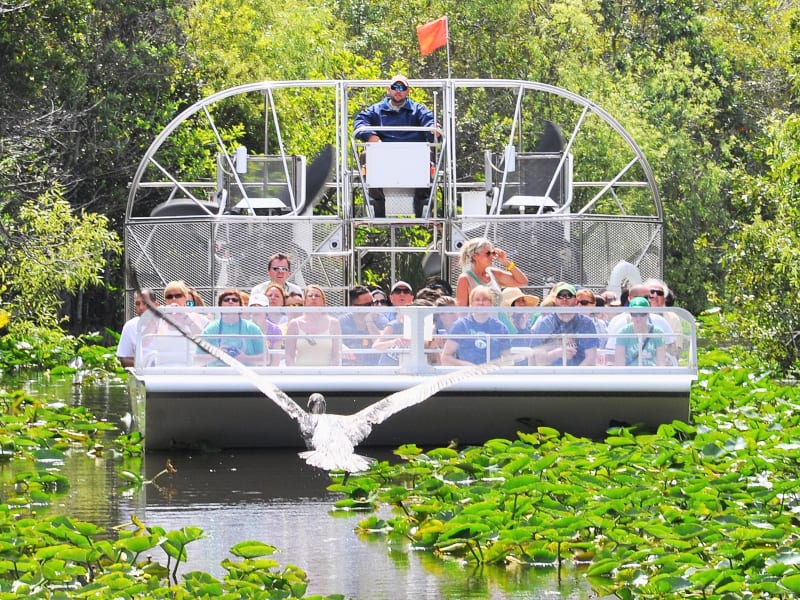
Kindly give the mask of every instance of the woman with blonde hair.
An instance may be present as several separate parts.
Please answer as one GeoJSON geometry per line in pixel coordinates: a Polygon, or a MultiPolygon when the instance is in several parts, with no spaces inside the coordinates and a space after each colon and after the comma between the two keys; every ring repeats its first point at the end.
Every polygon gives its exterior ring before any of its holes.
{"type": "Polygon", "coordinates": [[[528,278],[514,262],[508,258],[505,250],[494,248],[491,241],[485,238],[474,238],[465,242],[461,249],[460,260],[463,271],[458,279],[456,287],[456,305],[461,306],[468,306],[470,292],[477,286],[481,285],[489,287],[494,292],[495,306],[499,301],[503,287],[522,287],[528,284],[528,278]],[[495,259],[503,268],[494,266],[495,259]]]}
{"type": "MultiPolygon", "coordinates": [[[[323,312],[316,310],[306,312],[288,322],[285,344],[285,358],[287,366],[338,366],[341,362],[341,328],[338,320],[323,312]]],[[[304,307],[319,308],[327,306],[327,299],[324,291],[320,286],[313,284],[308,284],[304,292],[304,307]]]]}

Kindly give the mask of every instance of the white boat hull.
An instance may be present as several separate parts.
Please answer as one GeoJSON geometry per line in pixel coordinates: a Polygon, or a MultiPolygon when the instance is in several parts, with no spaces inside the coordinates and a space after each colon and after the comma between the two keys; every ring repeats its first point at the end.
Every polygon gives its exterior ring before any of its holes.
{"type": "MultiPolygon", "coordinates": [[[[689,393],[694,376],[681,370],[632,373],[627,369],[608,367],[591,371],[583,368],[525,374],[487,376],[464,382],[398,414],[375,428],[363,445],[394,446],[411,443],[423,446],[444,445],[456,440],[461,445],[482,443],[496,437],[515,439],[518,431],[532,433],[541,425],[595,439],[603,437],[609,426],[628,424],[654,431],[660,424],[689,419],[689,393]]],[[[239,448],[302,447],[297,425],[272,402],[235,374],[192,376],[163,374],[131,379],[136,418],[145,435],[147,449],[186,447],[239,448]]],[[[274,376],[270,379],[303,405],[310,392],[324,392],[330,413],[352,414],[390,393],[421,381],[413,376],[360,375],[354,371],[351,376],[274,376]]]]}

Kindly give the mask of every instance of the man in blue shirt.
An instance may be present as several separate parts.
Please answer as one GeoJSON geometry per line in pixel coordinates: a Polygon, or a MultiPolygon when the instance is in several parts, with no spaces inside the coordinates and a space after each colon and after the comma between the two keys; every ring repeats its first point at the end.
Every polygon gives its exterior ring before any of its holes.
{"type": "MultiPolygon", "coordinates": [[[[587,315],[564,311],[542,315],[536,321],[532,329],[534,336],[532,343],[534,350],[529,364],[542,365],[592,366],[596,364],[597,348],[599,344],[597,337],[589,337],[588,334],[597,334],[595,323],[587,315]]],[[[577,291],[573,285],[564,283],[558,286],[555,291],[556,307],[574,307],[577,303],[577,291]]]]}
{"type": "MultiPolygon", "coordinates": [[[[433,142],[433,135],[423,131],[372,131],[368,127],[435,127],[434,113],[420,103],[414,101],[409,98],[410,84],[404,75],[397,74],[391,79],[386,98],[358,113],[354,120],[354,130],[360,130],[355,136],[363,142],[433,142]]],[[[385,196],[382,188],[370,188],[369,192],[374,208],[375,216],[382,218],[386,216],[385,207],[385,196]]],[[[415,188],[414,193],[414,210],[416,218],[421,218],[430,193],[429,188],[415,188]]]]}

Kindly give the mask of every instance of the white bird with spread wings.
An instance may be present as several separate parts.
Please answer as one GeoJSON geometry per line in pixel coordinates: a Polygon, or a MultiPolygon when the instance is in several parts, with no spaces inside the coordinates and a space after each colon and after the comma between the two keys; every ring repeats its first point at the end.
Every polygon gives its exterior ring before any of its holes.
{"type": "MultiPolygon", "coordinates": [[[[355,453],[355,447],[369,435],[373,426],[381,423],[398,412],[422,402],[444,389],[466,379],[497,369],[507,361],[499,360],[464,368],[431,378],[419,384],[392,394],[354,414],[344,415],[326,413],[326,402],[321,393],[310,394],[307,412],[284,392],[265,378],[220,349],[181,327],[175,320],[161,311],[147,296],[143,295],[143,299],[154,314],[168,323],[194,344],[234,369],[282,409],[299,424],[300,432],[309,450],[299,454],[308,464],[328,471],[339,470],[354,473],[368,469],[373,460],[355,453]]],[[[139,288],[135,272],[131,269],[132,277],[136,288],[139,288]]]]}

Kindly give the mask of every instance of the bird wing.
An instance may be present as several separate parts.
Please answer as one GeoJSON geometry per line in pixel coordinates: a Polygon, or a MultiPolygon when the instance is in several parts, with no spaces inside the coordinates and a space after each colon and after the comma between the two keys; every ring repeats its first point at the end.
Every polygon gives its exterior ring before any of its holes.
{"type": "Polygon", "coordinates": [[[373,425],[381,423],[391,416],[404,409],[422,402],[444,389],[466,379],[490,372],[512,362],[509,358],[505,357],[478,365],[462,368],[427,380],[419,384],[392,394],[381,400],[348,417],[348,435],[355,446],[369,435],[373,425]]]}
{"type": "MultiPolygon", "coordinates": [[[[288,415],[297,421],[301,428],[301,432],[308,428],[309,415],[295,401],[279,388],[257,373],[219,348],[209,343],[201,337],[186,330],[170,316],[162,312],[151,300],[147,294],[139,294],[147,306],[155,315],[168,323],[178,331],[181,335],[200,348],[234,369],[244,378],[250,382],[266,396],[281,408],[288,415]]],[[[130,265],[130,272],[133,284],[137,292],[141,292],[137,274],[134,268],[130,265]]]]}

